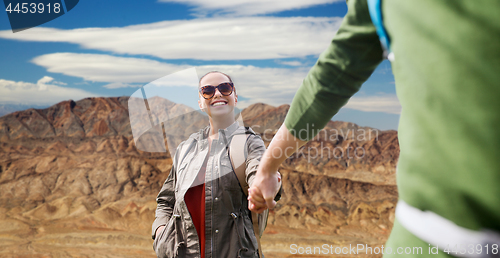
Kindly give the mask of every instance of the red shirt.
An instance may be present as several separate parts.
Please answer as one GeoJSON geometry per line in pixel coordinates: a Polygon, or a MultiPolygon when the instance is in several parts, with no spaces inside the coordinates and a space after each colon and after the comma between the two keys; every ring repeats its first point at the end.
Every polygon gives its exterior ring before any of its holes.
{"type": "Polygon", "coordinates": [[[185,194],[185,202],[189,211],[194,225],[197,231],[200,243],[200,252],[201,258],[205,258],[205,182],[205,177],[207,158],[205,161],[196,179],[194,180],[193,185],[185,194]]]}

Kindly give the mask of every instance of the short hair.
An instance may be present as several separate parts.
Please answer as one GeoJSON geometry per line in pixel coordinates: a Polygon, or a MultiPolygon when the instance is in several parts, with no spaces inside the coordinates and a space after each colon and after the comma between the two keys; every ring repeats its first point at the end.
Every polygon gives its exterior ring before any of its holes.
{"type": "MultiPolygon", "coordinates": [[[[218,71],[211,71],[207,73],[202,76],[199,81],[199,86],[201,86],[201,81],[203,78],[209,74],[213,73],[217,73],[221,74],[225,76],[229,79],[230,82],[234,84],[231,77],[225,73],[218,71]]],[[[237,88],[233,87],[233,92],[234,90],[235,95],[237,95],[236,93],[236,89],[237,88]]]]}

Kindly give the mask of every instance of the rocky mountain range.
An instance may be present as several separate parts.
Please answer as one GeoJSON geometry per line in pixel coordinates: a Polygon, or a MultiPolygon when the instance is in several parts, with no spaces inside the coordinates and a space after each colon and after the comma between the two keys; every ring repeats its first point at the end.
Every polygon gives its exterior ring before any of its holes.
{"type": "MultiPolygon", "coordinates": [[[[0,243],[0,257],[154,257],[150,232],[156,206],[155,198],[170,170],[172,163],[170,152],[147,152],[138,147],[134,139],[129,114],[129,97],[89,98],[78,101],[65,101],[44,109],[30,109],[9,114],[0,118],[0,243]]],[[[290,254],[290,244],[315,245],[327,244],[341,246],[351,243],[362,243],[377,247],[385,242],[392,227],[397,194],[395,183],[395,167],[400,153],[396,131],[381,131],[345,122],[329,122],[316,138],[286,160],[281,169],[284,184],[282,199],[270,214],[268,227],[262,239],[263,247],[266,257],[285,257],[290,254]]],[[[264,104],[254,104],[241,112],[245,125],[250,126],[268,143],[283,121],[289,107],[286,105],[275,107],[264,104]]],[[[206,117],[188,107],[165,100],[150,100],[149,105],[187,114],[164,128],[166,139],[163,143],[168,151],[167,141],[181,141],[187,131],[206,125],[206,117]]],[[[166,120],[152,113],[151,119],[166,120]]]]}
{"type": "Polygon", "coordinates": [[[50,105],[36,105],[16,104],[0,104],[0,117],[14,112],[17,111],[19,111],[31,108],[36,108],[40,109],[48,107],[50,105]]]}

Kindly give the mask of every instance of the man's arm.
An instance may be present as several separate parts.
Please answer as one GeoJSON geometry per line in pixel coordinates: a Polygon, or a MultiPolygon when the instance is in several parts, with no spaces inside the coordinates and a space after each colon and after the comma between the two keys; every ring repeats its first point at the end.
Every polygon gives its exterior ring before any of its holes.
{"type": "Polygon", "coordinates": [[[253,186],[260,186],[258,187],[251,187],[249,190],[249,209],[258,213],[262,212],[267,208],[273,208],[276,204],[274,197],[280,186],[281,177],[272,171],[277,171],[281,163],[288,157],[294,153],[307,142],[297,138],[290,133],[284,123],[275,135],[263,156],[258,168],[257,173],[254,179],[253,186]]]}
{"type": "Polygon", "coordinates": [[[284,123],[269,146],[259,166],[255,181],[250,190],[249,201],[249,209],[257,212],[263,210],[262,204],[264,200],[268,208],[274,207],[275,203],[272,194],[275,190],[277,179],[274,172],[284,160],[316,135],[349,99],[353,95],[358,91],[361,86],[369,77],[382,60],[383,53],[374,27],[371,21],[366,0],[348,0],[348,12],[330,45],[320,56],[317,62],[307,75],[294,98],[284,123]]]}
{"type": "Polygon", "coordinates": [[[339,29],[328,47],[320,56],[316,63],[309,72],[295,95],[285,120],[285,124],[290,133],[301,140],[310,141],[348,101],[360,88],[383,59],[383,52],[374,26],[370,17],[366,0],[348,0],[348,11],[339,29]]]}

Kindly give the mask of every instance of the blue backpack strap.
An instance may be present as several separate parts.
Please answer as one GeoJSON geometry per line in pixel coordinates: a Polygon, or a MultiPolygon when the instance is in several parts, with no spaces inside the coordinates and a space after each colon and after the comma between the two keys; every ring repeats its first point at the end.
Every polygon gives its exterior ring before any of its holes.
{"type": "Polygon", "coordinates": [[[390,37],[389,37],[385,28],[383,24],[383,18],[381,6],[382,4],[382,0],[367,0],[370,16],[380,40],[382,46],[387,53],[385,53],[386,56],[390,53],[392,52],[390,48],[390,37]]]}

